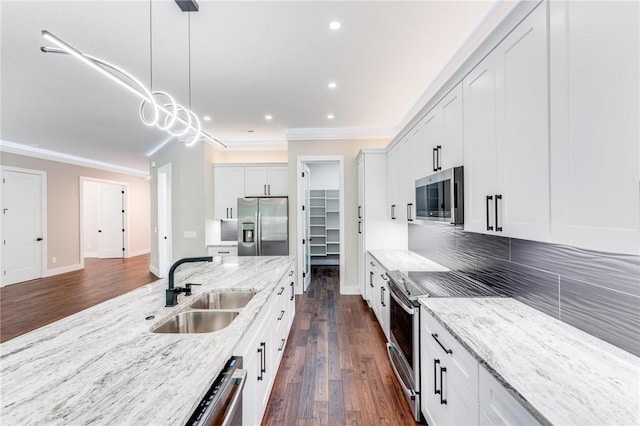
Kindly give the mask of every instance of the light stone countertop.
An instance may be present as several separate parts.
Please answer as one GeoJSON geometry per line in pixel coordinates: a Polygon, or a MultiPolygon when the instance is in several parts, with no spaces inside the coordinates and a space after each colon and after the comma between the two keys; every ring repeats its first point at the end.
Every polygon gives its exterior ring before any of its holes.
{"type": "Polygon", "coordinates": [[[640,358],[530,307],[511,298],[419,298],[420,302],[498,380],[538,419],[557,425],[640,425],[640,358]]]}
{"type": "Polygon", "coordinates": [[[449,269],[439,264],[417,254],[409,250],[370,250],[369,253],[388,271],[398,270],[403,271],[422,271],[445,272],[451,271],[449,269]]]}
{"type": "Polygon", "coordinates": [[[176,275],[176,286],[186,281],[204,284],[194,288],[192,296],[178,295],[178,307],[164,308],[167,279],[162,279],[1,344],[0,349],[0,422],[3,426],[18,425],[79,425],[88,424],[111,425],[178,425],[186,422],[221,370],[280,280],[292,265],[294,257],[215,257],[212,263],[184,264],[176,275]],[[171,314],[182,310],[201,293],[215,288],[259,290],[256,295],[229,326],[217,332],[198,334],[156,334],[149,330],[171,314]],[[144,320],[148,315],[155,315],[156,320],[144,320]]]}

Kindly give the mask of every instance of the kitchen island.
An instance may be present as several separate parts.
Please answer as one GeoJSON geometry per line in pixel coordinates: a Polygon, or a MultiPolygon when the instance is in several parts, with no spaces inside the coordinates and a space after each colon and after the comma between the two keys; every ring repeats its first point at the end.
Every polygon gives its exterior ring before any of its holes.
{"type": "Polygon", "coordinates": [[[45,424],[49,425],[90,424],[184,424],[265,305],[272,291],[293,265],[294,257],[231,257],[214,257],[214,262],[186,265],[176,275],[176,286],[187,282],[203,284],[193,288],[193,296],[180,295],[178,307],[164,307],[167,279],[162,279],[6,342],[0,345],[0,423],[7,425],[45,424]],[[151,329],[170,316],[183,310],[200,294],[215,289],[249,289],[258,292],[229,326],[217,332],[197,334],[154,334],[151,329]]]}

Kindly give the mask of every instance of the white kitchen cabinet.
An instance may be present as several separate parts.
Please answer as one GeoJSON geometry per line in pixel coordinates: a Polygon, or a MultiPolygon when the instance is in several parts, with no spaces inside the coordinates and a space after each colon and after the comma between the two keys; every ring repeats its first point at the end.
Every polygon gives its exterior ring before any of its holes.
{"type": "Polygon", "coordinates": [[[258,315],[254,320],[251,327],[234,350],[234,354],[243,357],[243,369],[247,370],[247,378],[242,398],[251,403],[243,404],[243,424],[257,425],[261,423],[284,350],[295,313],[295,271],[293,267],[283,276],[258,315]]]}
{"type": "Polygon", "coordinates": [[[423,162],[422,172],[417,178],[423,177],[441,170],[459,166],[463,164],[463,121],[462,84],[460,83],[451,90],[422,120],[423,140],[421,157],[423,162]]]}
{"type": "Polygon", "coordinates": [[[388,152],[388,208],[389,218],[405,224],[410,219],[412,219],[412,213],[415,209],[411,210],[415,205],[415,201],[411,201],[415,198],[415,185],[412,159],[413,151],[413,140],[411,132],[388,152]]]}
{"type": "Polygon", "coordinates": [[[379,285],[375,292],[380,292],[380,303],[379,310],[380,314],[379,319],[380,325],[386,337],[387,341],[389,341],[390,335],[390,296],[388,282],[388,278],[386,275],[387,270],[383,268],[379,268],[379,285]]]}
{"type": "Polygon", "coordinates": [[[244,166],[226,166],[214,165],[214,217],[218,219],[237,219],[237,199],[244,197],[245,186],[244,173],[244,166]]]}
{"type": "Polygon", "coordinates": [[[287,166],[247,166],[245,169],[245,196],[288,196],[288,170],[287,166]]]}
{"type": "Polygon", "coordinates": [[[502,426],[513,425],[520,425],[524,426],[540,424],[490,373],[488,373],[484,367],[480,367],[479,374],[479,390],[480,424],[484,426],[487,425],[498,425],[502,426]]]}
{"type": "Polygon", "coordinates": [[[357,158],[358,164],[358,219],[357,227],[358,233],[358,280],[362,297],[371,305],[370,295],[366,294],[368,281],[367,260],[367,250],[376,249],[389,244],[389,237],[386,233],[385,223],[387,219],[387,154],[385,150],[364,150],[359,153],[357,158]]]}
{"type": "Polygon", "coordinates": [[[547,28],[546,10],[547,4],[543,2],[524,20],[463,80],[465,195],[465,230],[542,241],[549,240],[549,154],[547,28]]]}
{"type": "Polygon", "coordinates": [[[421,406],[422,412],[428,424],[436,426],[445,425],[477,425],[479,421],[478,416],[478,362],[448,331],[433,318],[425,308],[421,306],[420,328],[421,338],[421,406]]]}
{"type": "Polygon", "coordinates": [[[550,2],[551,156],[551,204],[552,240],[558,243],[611,252],[640,254],[640,196],[639,192],[640,170],[640,87],[639,2],[568,2],[550,2]]]}
{"type": "Polygon", "coordinates": [[[370,254],[366,254],[366,262],[365,269],[366,277],[363,290],[363,298],[368,304],[371,307],[375,310],[375,306],[374,293],[376,286],[375,278],[377,274],[377,263],[370,254]]]}

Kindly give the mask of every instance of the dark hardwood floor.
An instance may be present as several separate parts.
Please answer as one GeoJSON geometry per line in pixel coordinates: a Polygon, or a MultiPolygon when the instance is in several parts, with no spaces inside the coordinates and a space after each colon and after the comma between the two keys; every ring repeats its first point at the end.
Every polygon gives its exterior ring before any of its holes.
{"type": "Polygon", "coordinates": [[[263,420],[264,425],[415,425],[401,389],[396,380],[386,352],[385,337],[372,312],[359,296],[344,296],[339,293],[338,267],[317,267],[312,274],[313,279],[307,292],[297,299],[296,316],[263,420]]]}
{"type": "Polygon", "coordinates": [[[0,288],[0,343],[105,301],[156,280],[155,276],[149,272],[149,255],[142,255],[126,259],[85,259],[85,269],[54,276],[11,285],[0,288]]]}

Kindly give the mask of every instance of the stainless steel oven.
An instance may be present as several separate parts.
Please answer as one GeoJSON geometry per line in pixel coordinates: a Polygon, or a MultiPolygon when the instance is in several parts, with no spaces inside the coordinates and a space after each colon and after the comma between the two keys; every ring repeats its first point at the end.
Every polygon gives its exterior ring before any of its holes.
{"type": "Polygon", "coordinates": [[[387,351],[396,376],[403,390],[405,396],[410,406],[415,420],[419,422],[423,421],[420,404],[420,379],[419,328],[420,324],[419,315],[420,309],[417,301],[409,299],[406,283],[403,277],[399,273],[389,272],[390,306],[390,340],[387,344],[387,351]]]}

